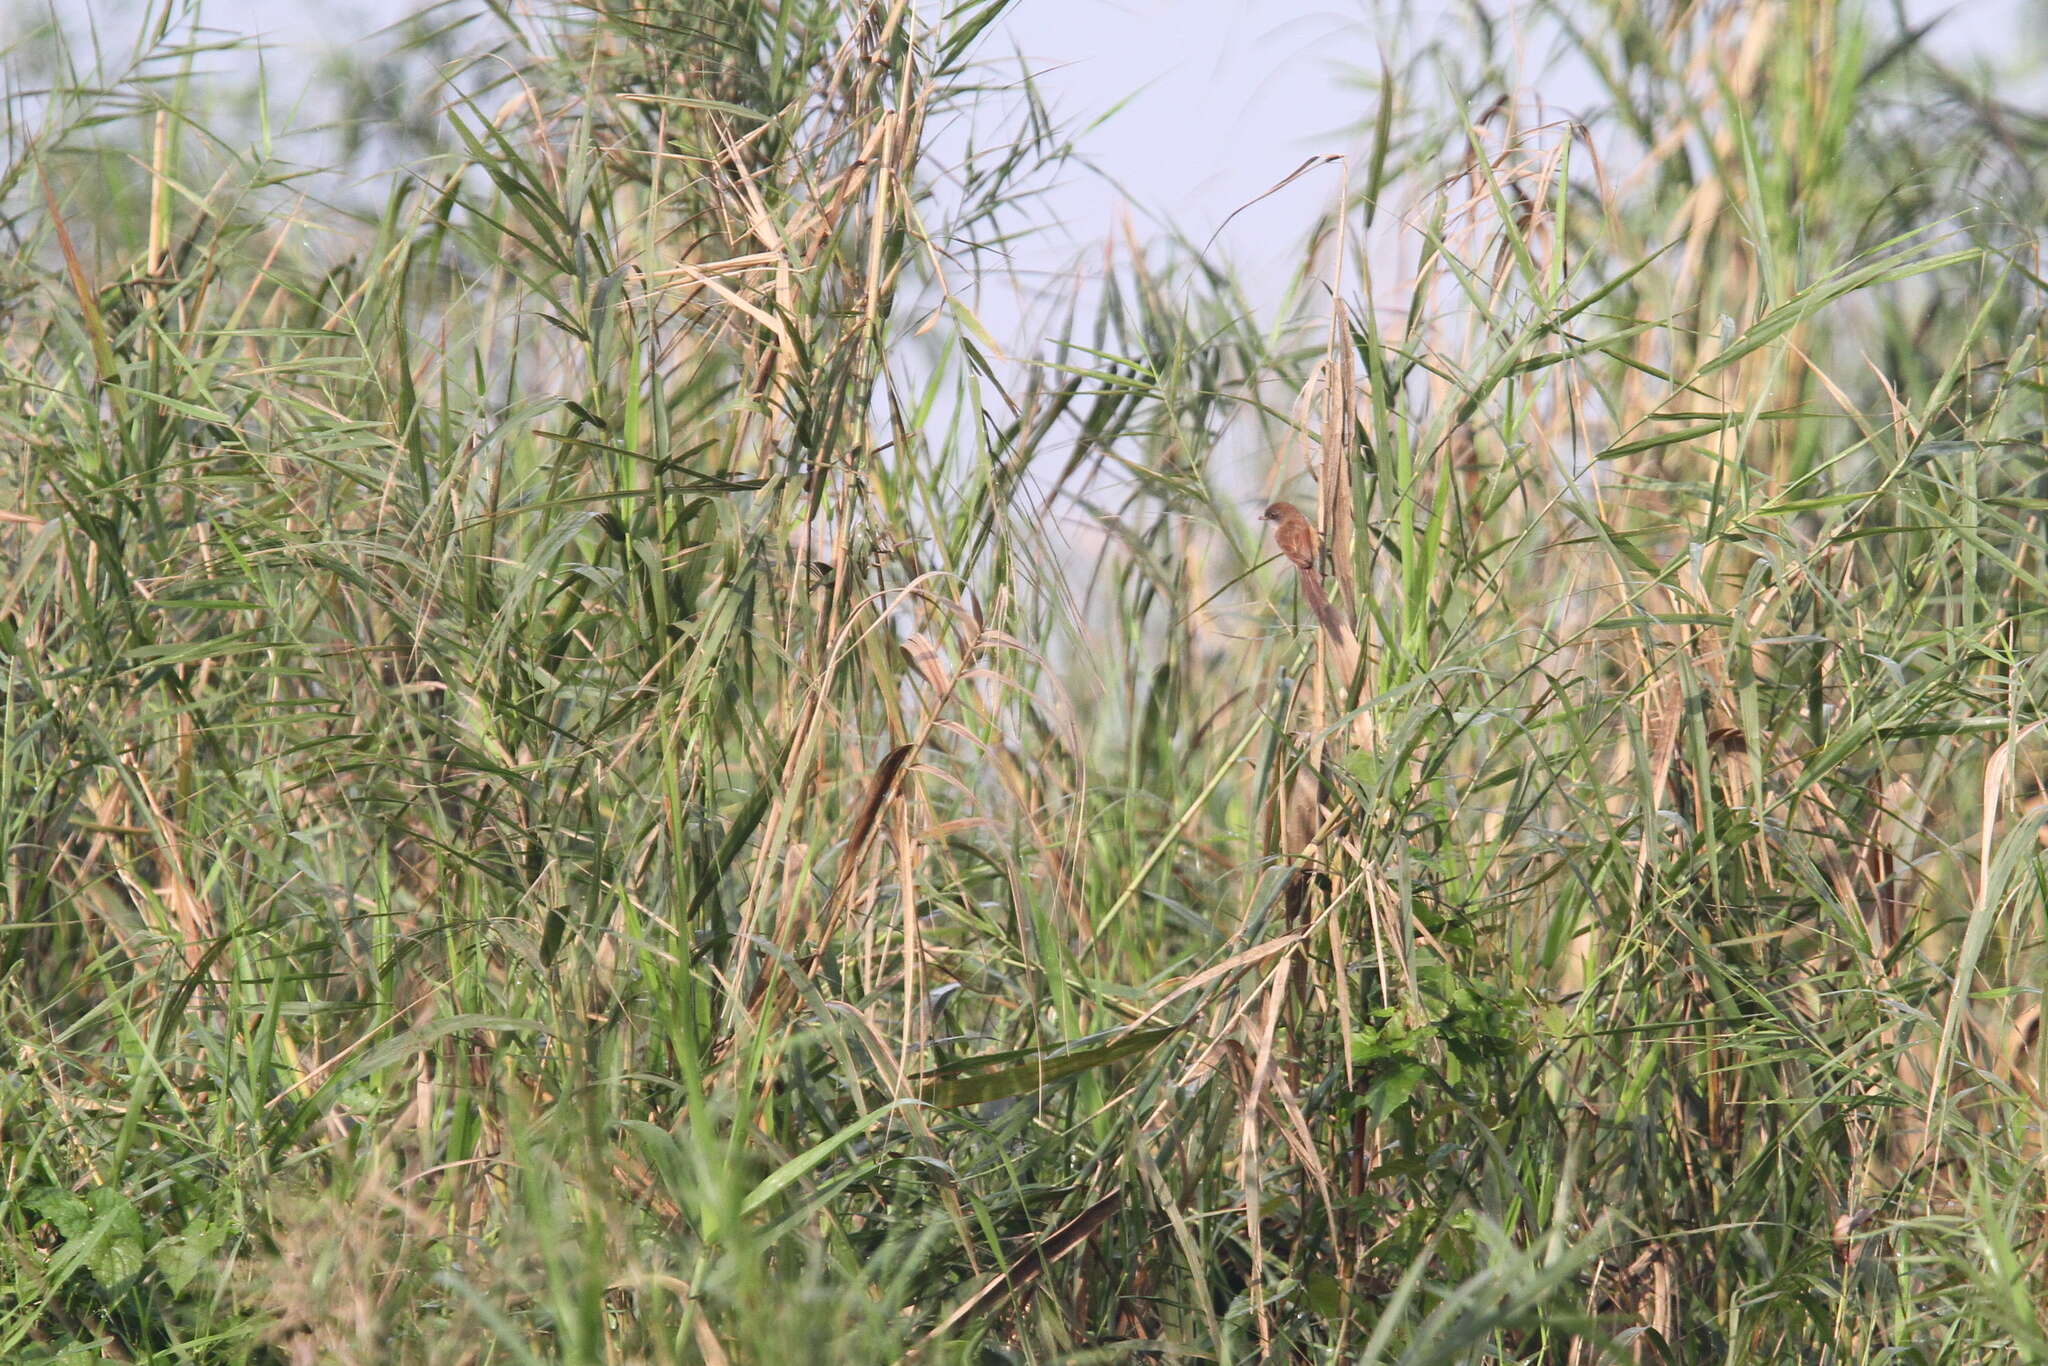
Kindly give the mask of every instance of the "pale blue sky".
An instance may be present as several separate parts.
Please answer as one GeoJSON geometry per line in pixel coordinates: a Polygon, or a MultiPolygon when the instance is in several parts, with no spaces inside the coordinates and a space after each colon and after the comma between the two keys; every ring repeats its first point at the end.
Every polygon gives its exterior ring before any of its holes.
{"type": "MultiPolygon", "coordinates": [[[[1316,172],[1261,203],[1244,207],[1313,153],[1349,150],[1336,131],[1370,118],[1370,102],[1340,80],[1343,68],[1372,69],[1379,63],[1371,16],[1397,7],[1345,0],[1024,0],[983,48],[990,57],[1016,49],[1027,57],[1054,112],[1077,125],[1128,99],[1114,115],[1080,139],[1093,162],[1127,190],[1130,201],[1171,219],[1199,243],[1242,208],[1217,240],[1217,250],[1257,283],[1277,283],[1278,264],[1296,257],[1305,232],[1335,191],[1334,172],[1316,172]]],[[[289,75],[291,50],[373,49],[378,30],[420,7],[423,0],[204,0],[204,15],[216,29],[261,33],[279,51],[270,63],[274,77],[289,75]]],[[[1906,0],[1905,11],[1915,21],[1946,14],[1936,36],[1951,55],[1975,49],[2013,56],[2013,43],[2048,16],[2048,0],[1906,0]]],[[[1124,196],[1103,180],[1075,173],[1042,206],[1066,231],[1025,247],[1021,264],[1032,271],[1060,266],[1082,245],[1111,233],[1126,210],[1124,196]]],[[[97,19],[104,35],[125,35],[142,0],[53,0],[74,28],[97,19]]],[[[1542,94],[1553,106],[1571,110],[1591,97],[1568,71],[1550,75],[1542,94]]],[[[1533,5],[1490,4],[1507,34],[1533,5]]],[[[273,84],[289,118],[291,79],[273,84]]],[[[1409,12],[1427,14],[1438,8],[1423,2],[1409,12]]],[[[1153,235],[1139,214],[1140,236],[1153,235]]]]}
{"type": "MultiPolygon", "coordinates": [[[[1314,152],[1347,150],[1331,133],[1371,115],[1363,96],[1340,85],[1340,69],[1377,67],[1373,17],[1398,7],[1347,0],[1022,0],[984,50],[991,54],[1015,48],[1029,58],[1054,109],[1073,121],[1091,118],[1130,96],[1128,103],[1084,139],[1091,157],[1141,204],[1169,216],[1199,240],[1314,152]]],[[[352,45],[416,7],[418,0],[209,0],[208,14],[222,26],[263,27],[285,44],[309,40],[352,45]]],[[[1244,212],[1226,228],[1218,247],[1247,266],[1285,258],[1335,187],[1315,176],[1244,212]]],[[[2013,56],[2011,44],[2031,27],[2021,16],[2048,17],[2044,0],[1907,0],[1903,8],[1913,23],[1944,15],[1935,37],[1950,54],[1977,48],[2013,56]]],[[[1048,206],[1079,241],[1098,239],[1113,227],[1122,198],[1106,184],[1076,175],[1048,206]]],[[[1563,72],[1552,76],[1544,95],[1566,109],[1589,98],[1588,88],[1563,72]]],[[[1510,33],[1528,6],[1488,5],[1510,33]]],[[[104,6],[109,0],[58,0],[58,4],[104,6]]],[[[1424,3],[1409,12],[1427,14],[1439,7],[1424,3]]]]}

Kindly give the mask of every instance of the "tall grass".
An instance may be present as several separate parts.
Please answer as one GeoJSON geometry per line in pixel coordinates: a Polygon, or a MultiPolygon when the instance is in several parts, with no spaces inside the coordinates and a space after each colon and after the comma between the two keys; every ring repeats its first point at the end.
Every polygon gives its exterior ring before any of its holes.
{"type": "Polygon", "coordinates": [[[205,77],[214,36],[161,0],[133,57],[90,64],[46,34],[13,57],[0,208],[10,232],[0,353],[0,821],[5,830],[0,1361],[205,1363],[978,1361],[1855,1362],[2045,1360],[2040,1018],[2048,473],[2040,117],[1861,0],[1684,5],[1558,0],[1501,29],[1388,26],[1360,129],[1286,306],[1258,308],[1215,261],[1167,241],[1131,249],[1036,354],[1006,356],[976,312],[1069,144],[990,42],[1005,4],[608,0],[421,31],[491,56],[448,71],[436,122],[351,123],[336,157],[406,156],[381,202],[282,162],[205,77]],[[1254,518],[1281,494],[1314,510],[1350,636],[1321,634],[1254,518]],[[1559,116],[1511,63],[1534,33],[1595,95],[1559,116]]]}

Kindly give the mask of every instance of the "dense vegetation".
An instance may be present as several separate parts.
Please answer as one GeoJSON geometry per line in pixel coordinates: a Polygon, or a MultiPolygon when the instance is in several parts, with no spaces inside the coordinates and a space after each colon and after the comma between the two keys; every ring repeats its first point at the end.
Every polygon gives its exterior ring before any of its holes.
{"type": "Polygon", "coordinates": [[[87,60],[51,32],[18,32],[0,140],[0,809],[7,916],[0,944],[0,1361],[256,1363],[1123,1361],[1930,1363],[2048,1360],[2041,1048],[2048,615],[2048,121],[2006,84],[1951,68],[1875,0],[1563,0],[1437,28],[1391,7],[1368,39],[1355,150],[1289,188],[1330,202],[1286,304],[1254,301],[1191,243],[1131,244],[1035,352],[1007,355],[978,316],[1071,149],[992,38],[1006,0],[595,0],[540,21],[519,7],[415,27],[445,77],[426,104],[350,104],[324,176],[280,159],[184,7],[159,0],[131,57],[87,60]],[[1328,528],[1330,592],[1356,632],[1321,631],[1256,516],[1282,495],[1328,528]],[[1529,95],[1550,60],[1598,93],[1567,116],[1529,95]]]}

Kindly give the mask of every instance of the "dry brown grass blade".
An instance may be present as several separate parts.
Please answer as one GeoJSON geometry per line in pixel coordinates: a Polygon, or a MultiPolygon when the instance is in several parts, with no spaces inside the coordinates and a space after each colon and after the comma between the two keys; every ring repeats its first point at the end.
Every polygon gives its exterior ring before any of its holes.
{"type": "Polygon", "coordinates": [[[1008,1270],[994,1276],[944,1318],[906,1359],[913,1359],[950,1332],[1030,1285],[1056,1262],[1078,1249],[1120,1211],[1125,1197],[1120,1190],[1100,1199],[1014,1260],[1008,1270]]]}
{"type": "MultiPolygon", "coordinates": [[[[101,382],[111,386],[119,367],[108,335],[105,319],[63,216],[53,187],[39,156],[35,156],[38,179],[43,197],[65,266],[85,324],[101,382]]],[[[122,411],[123,405],[118,394],[110,390],[108,395],[117,415],[122,411]]]]}
{"type": "Polygon", "coordinates": [[[834,897],[844,890],[873,835],[880,813],[895,789],[898,776],[916,748],[911,743],[894,748],[878,765],[870,783],[868,791],[850,829],[845,857],[846,865],[841,873],[834,897]]]}
{"type": "Polygon", "coordinates": [[[814,971],[838,923],[842,903],[878,826],[880,816],[896,788],[901,772],[918,747],[916,742],[896,746],[878,764],[862,802],[849,829],[841,869],[823,908],[819,946],[806,961],[806,972],[814,971]]]}

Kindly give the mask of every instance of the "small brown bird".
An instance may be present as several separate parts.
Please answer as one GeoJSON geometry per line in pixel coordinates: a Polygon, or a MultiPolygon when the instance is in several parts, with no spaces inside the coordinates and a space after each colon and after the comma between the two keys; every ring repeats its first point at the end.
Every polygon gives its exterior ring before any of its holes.
{"type": "Polygon", "coordinates": [[[1281,500],[1267,507],[1260,519],[1273,523],[1275,541],[1280,551],[1297,569],[1308,604],[1325,629],[1339,640],[1346,634],[1342,620],[1323,589],[1317,567],[1319,540],[1316,530],[1303,513],[1293,504],[1281,500]]]}

